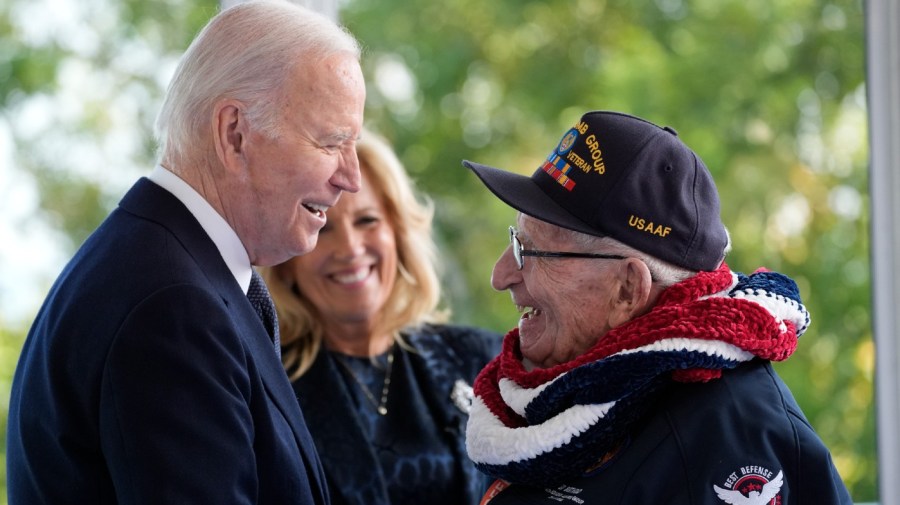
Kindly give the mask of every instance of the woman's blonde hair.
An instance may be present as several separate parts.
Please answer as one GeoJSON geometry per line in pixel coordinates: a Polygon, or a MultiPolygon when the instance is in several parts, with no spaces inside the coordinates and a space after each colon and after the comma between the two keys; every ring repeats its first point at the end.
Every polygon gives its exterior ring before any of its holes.
{"type": "MultiPolygon", "coordinates": [[[[404,345],[399,333],[402,329],[426,323],[443,322],[449,313],[438,309],[440,294],[436,247],[431,236],[433,212],[433,204],[428,198],[418,199],[413,184],[393,150],[385,141],[370,131],[364,130],[356,146],[360,167],[381,200],[394,233],[398,256],[398,270],[395,283],[385,305],[379,313],[380,319],[375,326],[375,334],[391,334],[404,345]]],[[[276,305],[280,326],[283,363],[293,381],[309,369],[322,346],[323,328],[319,312],[303,295],[294,279],[289,261],[273,267],[260,269],[276,305]]]]}

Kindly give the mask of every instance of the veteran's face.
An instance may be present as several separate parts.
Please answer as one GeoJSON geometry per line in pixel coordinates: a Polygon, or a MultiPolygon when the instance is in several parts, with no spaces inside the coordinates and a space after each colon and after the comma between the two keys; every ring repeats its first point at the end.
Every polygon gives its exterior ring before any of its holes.
{"type": "MultiPolygon", "coordinates": [[[[521,315],[519,323],[520,348],[527,365],[546,368],[568,361],[586,352],[615,324],[611,319],[616,299],[617,275],[620,261],[573,258],[556,258],[524,257],[524,267],[519,270],[509,245],[494,266],[491,282],[496,290],[508,290],[521,315]]],[[[518,220],[518,237],[524,250],[565,251],[603,253],[607,251],[587,251],[573,239],[571,232],[520,213],[518,220]]]]}

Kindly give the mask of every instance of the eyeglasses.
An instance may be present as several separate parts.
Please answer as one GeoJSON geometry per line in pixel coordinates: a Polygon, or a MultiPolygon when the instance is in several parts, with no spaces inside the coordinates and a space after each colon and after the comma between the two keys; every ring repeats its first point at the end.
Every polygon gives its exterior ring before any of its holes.
{"type": "Polygon", "coordinates": [[[516,263],[519,270],[524,269],[524,256],[545,257],[580,258],[609,259],[619,260],[627,258],[625,256],[593,253],[566,252],[550,251],[528,250],[523,248],[521,243],[517,237],[518,230],[511,225],[509,228],[510,242],[516,263]]]}

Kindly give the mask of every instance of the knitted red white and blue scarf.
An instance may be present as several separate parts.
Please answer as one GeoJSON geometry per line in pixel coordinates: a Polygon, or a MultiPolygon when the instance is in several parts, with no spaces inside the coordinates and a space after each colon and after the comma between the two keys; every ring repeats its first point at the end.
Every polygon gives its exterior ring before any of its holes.
{"type": "Polygon", "coordinates": [[[629,427],[644,412],[662,381],[699,382],[720,378],[723,369],[730,369],[755,358],[782,361],[794,352],[798,338],[809,326],[809,317],[793,280],[782,274],[761,270],[749,276],[732,272],[724,263],[717,271],[701,273],[664,291],[652,311],[608,332],[589,351],[574,360],[550,368],[527,371],[522,365],[517,328],[506,335],[501,353],[482,370],[474,385],[475,396],[467,428],[467,452],[478,468],[489,475],[513,483],[550,486],[580,475],[617,447],[627,435],[629,427]]]}

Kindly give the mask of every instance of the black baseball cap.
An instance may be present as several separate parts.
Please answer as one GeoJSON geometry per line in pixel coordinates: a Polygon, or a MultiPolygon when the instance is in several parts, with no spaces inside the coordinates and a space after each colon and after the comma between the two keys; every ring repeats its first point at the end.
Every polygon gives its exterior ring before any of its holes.
{"type": "Polygon", "coordinates": [[[728,235],[720,217],[719,197],[712,176],[700,158],[682,142],[673,129],[659,126],[638,117],[611,111],[593,111],[583,115],[576,125],[566,132],[557,146],[530,177],[463,160],[463,165],[472,170],[497,197],[520,212],[558,226],[595,236],[609,236],[636,249],[672,264],[693,270],[711,271],[716,269],[724,258],[728,235]]]}

